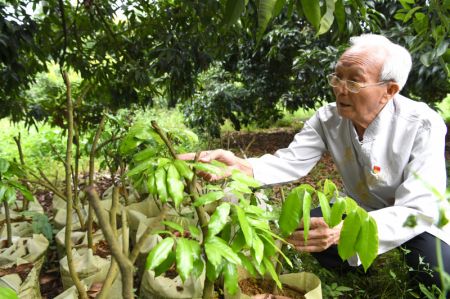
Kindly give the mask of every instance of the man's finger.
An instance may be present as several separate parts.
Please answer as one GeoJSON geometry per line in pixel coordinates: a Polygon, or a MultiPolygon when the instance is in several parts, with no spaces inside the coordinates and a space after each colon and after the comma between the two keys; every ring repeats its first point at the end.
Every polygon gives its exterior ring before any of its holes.
{"type": "Polygon", "coordinates": [[[195,158],[195,153],[187,153],[183,154],[179,154],[177,155],[177,159],[184,160],[194,160],[195,158]]]}

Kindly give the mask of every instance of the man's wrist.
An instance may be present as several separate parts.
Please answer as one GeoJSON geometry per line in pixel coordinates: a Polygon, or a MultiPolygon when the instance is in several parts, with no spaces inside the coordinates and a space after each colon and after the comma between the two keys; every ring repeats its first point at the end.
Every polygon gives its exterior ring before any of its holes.
{"type": "Polygon", "coordinates": [[[249,176],[253,177],[253,168],[251,164],[246,160],[241,158],[237,158],[237,169],[246,174],[249,176]]]}

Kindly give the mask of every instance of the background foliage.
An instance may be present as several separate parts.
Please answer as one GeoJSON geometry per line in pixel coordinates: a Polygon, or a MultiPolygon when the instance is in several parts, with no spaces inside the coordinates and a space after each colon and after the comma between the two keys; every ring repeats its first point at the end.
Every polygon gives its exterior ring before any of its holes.
{"type": "Polygon", "coordinates": [[[51,82],[39,87],[41,94],[29,91],[44,70],[59,77],[59,68],[73,70],[79,79],[73,87],[77,122],[80,131],[86,130],[100,121],[101,114],[106,109],[112,112],[124,107],[162,104],[171,107],[182,103],[191,125],[199,127],[217,137],[219,125],[229,118],[236,129],[253,121],[264,127],[280,118],[283,110],[293,111],[301,107],[314,107],[319,103],[333,100],[325,79],[351,36],[369,32],[382,33],[405,46],[413,53],[414,67],[409,81],[403,93],[410,97],[433,104],[442,100],[449,91],[449,77],[448,20],[450,1],[394,0],[363,1],[359,0],[296,1],[292,0],[240,0],[174,1],[170,0],[146,1],[63,1],[12,0],[0,3],[0,71],[2,75],[0,86],[1,117],[11,116],[14,121],[26,120],[28,126],[37,120],[48,120],[53,125],[64,127],[63,118],[66,110],[62,92],[51,82]]]}

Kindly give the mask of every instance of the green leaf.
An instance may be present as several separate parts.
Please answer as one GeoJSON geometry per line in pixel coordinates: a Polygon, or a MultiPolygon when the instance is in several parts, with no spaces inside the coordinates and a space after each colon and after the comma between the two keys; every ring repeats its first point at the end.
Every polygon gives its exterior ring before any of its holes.
{"type": "Polygon", "coordinates": [[[340,257],[345,261],[356,253],[355,247],[359,231],[360,231],[361,225],[360,219],[358,213],[354,211],[347,215],[344,221],[340,235],[338,246],[338,252],[340,257]]]}
{"type": "Polygon", "coordinates": [[[247,185],[237,181],[233,181],[227,186],[229,187],[233,190],[237,191],[241,193],[247,194],[251,194],[252,192],[252,191],[247,185]]]}
{"type": "Polygon", "coordinates": [[[214,192],[210,192],[205,194],[201,196],[194,202],[194,206],[198,207],[199,206],[208,204],[212,202],[214,202],[224,197],[224,192],[222,191],[218,191],[214,192]]]}
{"type": "Polygon", "coordinates": [[[181,176],[189,180],[192,180],[194,174],[193,172],[185,161],[176,159],[173,162],[177,170],[181,176]]]}
{"type": "Polygon", "coordinates": [[[5,194],[8,189],[8,186],[3,184],[0,181],[0,203],[3,202],[5,194]]]}
{"type": "Polygon", "coordinates": [[[184,234],[184,228],[180,225],[177,223],[171,221],[165,220],[166,221],[162,221],[161,223],[175,230],[181,232],[179,233],[184,234]]]}
{"type": "Polygon", "coordinates": [[[352,211],[356,211],[360,209],[361,209],[356,202],[351,198],[347,196],[344,198],[345,204],[345,212],[348,214],[352,212],[352,211]]]}
{"type": "Polygon", "coordinates": [[[343,2],[343,0],[337,0],[335,4],[335,16],[338,27],[339,32],[344,32],[345,28],[346,17],[345,8],[343,2]]]}
{"type": "Polygon", "coordinates": [[[214,236],[215,235],[219,233],[227,223],[228,219],[228,216],[230,212],[230,204],[225,202],[220,205],[220,206],[216,208],[215,212],[212,215],[208,224],[208,237],[214,236]]]}
{"type": "Polygon", "coordinates": [[[333,15],[335,8],[335,0],[326,0],[326,11],[324,15],[322,17],[320,21],[320,27],[318,32],[317,35],[320,35],[325,33],[328,32],[334,20],[334,13],[333,15]]]}
{"type": "Polygon", "coordinates": [[[258,236],[259,235],[255,234],[253,236],[253,246],[252,248],[254,252],[254,256],[256,261],[258,264],[261,263],[262,260],[264,255],[264,244],[258,236]]]}
{"type": "Polygon", "coordinates": [[[304,14],[306,18],[316,30],[318,30],[320,25],[321,14],[320,9],[320,1],[318,0],[300,0],[303,11],[304,14]]]}
{"type": "Polygon", "coordinates": [[[189,225],[188,228],[191,235],[193,237],[198,240],[202,239],[201,238],[201,233],[200,229],[195,226],[191,225],[189,225]]]}
{"type": "Polygon", "coordinates": [[[442,56],[447,51],[449,43],[447,40],[442,40],[437,47],[435,51],[437,52],[435,53],[437,57],[442,56]]]}
{"type": "Polygon", "coordinates": [[[216,166],[206,163],[197,162],[192,164],[196,170],[197,170],[212,174],[221,175],[224,173],[224,170],[216,166]]]}
{"type": "MultiPolygon", "coordinates": [[[[265,240],[265,251],[267,252],[266,250],[269,246],[266,245],[267,244],[278,252],[285,260],[287,264],[291,267],[293,267],[292,263],[289,259],[283,252],[274,242],[274,240],[263,234],[262,234],[259,236],[265,240]]],[[[266,256],[268,256],[268,254],[265,253],[266,256]]],[[[273,255],[271,254],[269,255],[271,256],[273,255]]]]}
{"type": "Polygon", "coordinates": [[[215,266],[211,263],[210,264],[209,259],[206,265],[206,275],[208,280],[212,282],[215,282],[218,278],[221,273],[224,266],[224,263],[220,263],[219,265],[215,266]]]}
{"type": "Polygon", "coordinates": [[[194,267],[191,273],[193,277],[194,276],[196,278],[200,277],[200,276],[202,273],[205,265],[202,259],[201,258],[199,259],[194,259],[194,267]]]}
{"type": "Polygon", "coordinates": [[[327,179],[324,181],[323,192],[328,199],[331,199],[337,196],[337,188],[336,186],[331,180],[327,179]]]}
{"type": "Polygon", "coordinates": [[[134,139],[134,137],[127,135],[122,141],[120,144],[119,149],[120,154],[125,155],[137,148],[142,142],[142,140],[138,140],[134,139]]]}
{"type": "Polygon", "coordinates": [[[259,41],[263,35],[272,16],[277,0],[261,0],[257,2],[259,3],[258,10],[258,23],[257,36],[257,40],[259,41]]]}
{"type": "Polygon", "coordinates": [[[245,0],[228,0],[226,4],[224,16],[224,21],[227,26],[233,25],[233,24],[237,22],[237,21],[245,10],[245,0]]]}
{"type": "Polygon", "coordinates": [[[232,242],[231,246],[234,252],[239,252],[246,244],[245,238],[243,233],[242,230],[238,230],[232,242]]]}
{"type": "Polygon", "coordinates": [[[139,174],[153,168],[154,162],[153,160],[146,160],[142,162],[137,164],[135,164],[137,165],[126,173],[126,176],[131,177],[135,175],[139,174]]]}
{"type": "Polygon", "coordinates": [[[408,12],[405,16],[403,20],[403,24],[404,23],[408,22],[417,10],[422,9],[422,7],[421,6],[417,6],[412,9],[408,11],[408,12]]]}
{"type": "Polygon", "coordinates": [[[273,265],[270,259],[265,257],[263,260],[263,263],[267,271],[268,271],[272,278],[276,283],[278,288],[281,289],[282,289],[282,285],[277,274],[273,265]]]}
{"type": "Polygon", "coordinates": [[[176,256],[175,252],[171,251],[170,250],[168,257],[158,266],[154,269],[155,275],[156,276],[158,276],[164,273],[168,270],[169,270],[176,260],[176,256]]]}
{"type": "Polygon", "coordinates": [[[0,158],[0,174],[5,174],[8,170],[10,163],[6,160],[2,158],[0,158]]]}
{"type": "Polygon", "coordinates": [[[300,189],[298,188],[294,188],[283,203],[281,212],[279,222],[280,229],[283,236],[287,236],[291,235],[293,231],[299,227],[300,220],[303,216],[303,201],[302,203],[303,198],[300,197],[300,189]]]}
{"type": "Polygon", "coordinates": [[[323,193],[319,191],[315,194],[317,194],[319,201],[323,217],[325,222],[330,226],[331,214],[331,210],[330,205],[327,198],[324,193],[323,193]]]}
{"type": "Polygon", "coordinates": [[[214,242],[211,242],[211,243],[207,241],[204,246],[205,248],[205,252],[208,259],[208,262],[211,263],[212,266],[216,267],[220,266],[219,265],[222,261],[222,255],[218,251],[217,247],[214,242]]]}
{"type": "MultiPolygon", "coordinates": [[[[218,254],[224,258],[229,262],[236,264],[240,264],[240,260],[236,253],[234,253],[232,249],[227,245],[225,241],[218,237],[215,236],[213,237],[208,238],[205,244],[205,250],[207,245],[208,245],[210,251],[215,250],[218,254]]],[[[208,250],[206,250],[209,259],[210,257],[208,253],[208,250]]],[[[212,261],[210,262],[214,264],[212,261]]]]}
{"type": "Polygon", "coordinates": [[[24,197],[25,198],[30,201],[34,201],[34,197],[32,193],[24,186],[18,182],[10,180],[9,183],[11,185],[20,191],[24,197]]]}
{"type": "Polygon", "coordinates": [[[0,298],[5,299],[19,299],[19,298],[16,292],[13,290],[9,288],[5,287],[0,287],[0,298]]]}
{"type": "Polygon", "coordinates": [[[356,251],[357,252],[365,271],[368,269],[377,256],[378,252],[378,242],[379,244],[378,236],[378,232],[377,225],[375,221],[368,213],[361,209],[359,211],[361,222],[361,228],[358,235],[355,247],[356,251]]]}
{"type": "Polygon", "coordinates": [[[239,252],[237,254],[241,260],[242,265],[248,272],[251,276],[255,276],[256,274],[256,272],[255,268],[249,258],[249,257],[244,255],[243,253],[239,252]]]}
{"type": "Polygon", "coordinates": [[[252,248],[253,236],[253,231],[248,222],[246,216],[245,212],[238,206],[234,206],[237,214],[240,227],[244,235],[245,240],[247,245],[252,248]]]}
{"type": "Polygon", "coordinates": [[[5,193],[4,198],[8,203],[8,205],[11,205],[15,203],[16,199],[16,190],[12,187],[8,187],[5,193]]]}
{"type": "Polygon", "coordinates": [[[272,17],[275,18],[280,14],[286,3],[286,0],[277,0],[275,4],[275,6],[273,10],[272,17]]]}
{"type": "Polygon", "coordinates": [[[165,260],[166,260],[168,256],[171,251],[174,244],[174,239],[170,237],[164,239],[153,248],[149,253],[146,260],[146,267],[144,267],[148,270],[152,270],[158,266],[165,260]]]}
{"type": "Polygon", "coordinates": [[[157,189],[155,175],[154,173],[150,173],[147,182],[147,189],[151,195],[157,195],[158,194],[157,189]]]}
{"type": "Polygon", "coordinates": [[[231,177],[234,181],[237,181],[250,187],[258,187],[262,185],[256,180],[254,178],[247,175],[237,170],[233,170],[231,177]]]}
{"type": "Polygon", "coordinates": [[[223,228],[220,234],[220,238],[221,238],[227,242],[227,245],[231,240],[232,226],[231,224],[233,223],[229,222],[223,227],[223,228]]]}
{"type": "Polygon", "coordinates": [[[424,66],[429,67],[431,64],[433,60],[433,52],[430,51],[425,53],[420,56],[420,60],[424,66]]]}
{"type": "Polygon", "coordinates": [[[305,244],[307,243],[310,227],[310,217],[311,199],[312,201],[311,194],[307,191],[306,190],[303,194],[303,227],[305,244]]]}
{"type": "Polygon", "coordinates": [[[168,166],[167,173],[167,187],[168,193],[174,202],[175,203],[175,207],[178,208],[182,202],[184,197],[184,185],[176,168],[173,164],[169,164],[168,166]]]}
{"type": "Polygon", "coordinates": [[[167,185],[166,184],[167,173],[164,167],[159,167],[155,172],[155,178],[157,191],[160,199],[164,204],[167,201],[168,197],[167,185]]]}
{"type": "Polygon", "coordinates": [[[335,199],[336,200],[331,208],[330,227],[333,227],[339,224],[342,220],[342,216],[345,210],[345,201],[343,198],[339,197],[335,199]]]}
{"type": "Polygon", "coordinates": [[[184,238],[177,238],[176,254],[177,270],[183,282],[187,279],[194,267],[194,257],[198,257],[195,259],[199,259],[200,247],[198,243],[184,238]]]}
{"type": "Polygon", "coordinates": [[[235,264],[227,263],[225,266],[223,271],[224,275],[224,284],[227,291],[232,295],[233,295],[237,292],[238,286],[238,275],[237,268],[235,264]]]}
{"type": "Polygon", "coordinates": [[[136,162],[140,162],[144,160],[147,160],[153,157],[158,153],[158,149],[154,147],[149,147],[137,153],[133,156],[133,160],[136,162]]]}

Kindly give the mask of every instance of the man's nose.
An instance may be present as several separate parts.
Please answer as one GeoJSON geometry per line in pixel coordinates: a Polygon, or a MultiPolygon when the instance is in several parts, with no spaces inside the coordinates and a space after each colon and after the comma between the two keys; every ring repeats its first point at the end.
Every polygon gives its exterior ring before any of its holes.
{"type": "Polygon", "coordinates": [[[348,90],[346,86],[346,82],[344,81],[339,81],[339,83],[335,88],[334,86],[334,90],[335,94],[347,94],[348,92],[348,90]]]}

